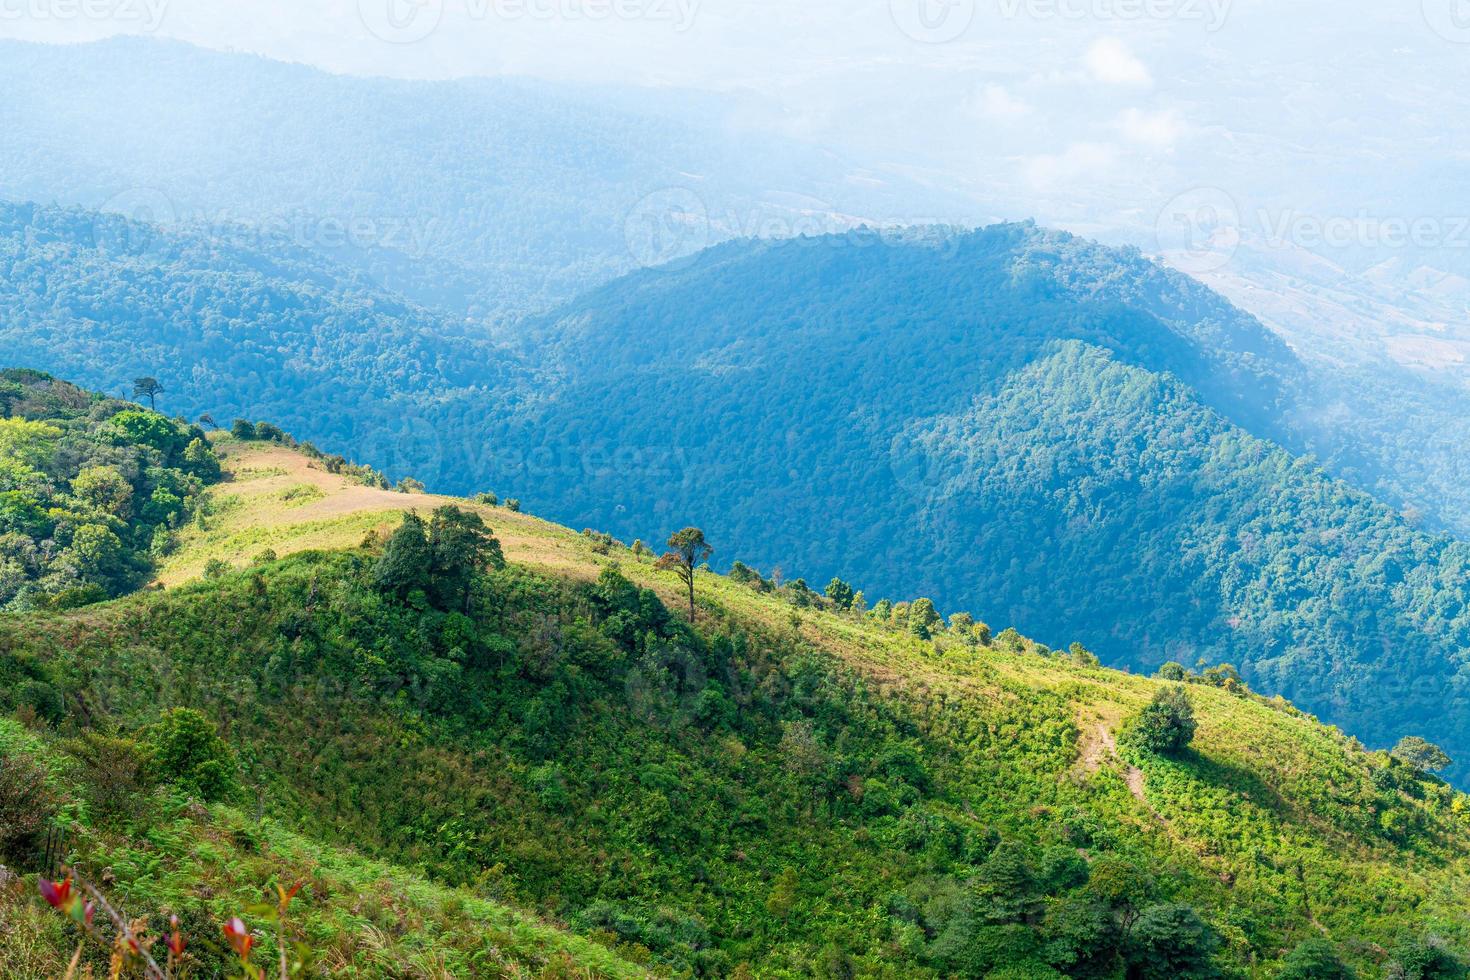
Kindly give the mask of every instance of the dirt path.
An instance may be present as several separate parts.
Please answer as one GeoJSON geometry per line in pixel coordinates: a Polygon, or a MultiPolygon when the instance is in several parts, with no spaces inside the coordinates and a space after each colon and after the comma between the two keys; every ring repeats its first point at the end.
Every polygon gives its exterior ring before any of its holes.
{"type": "Polygon", "coordinates": [[[1090,728],[1084,728],[1079,761],[1086,773],[1097,773],[1110,758],[1123,763],[1125,781],[1131,794],[1163,823],[1163,819],[1149,804],[1145,791],[1145,777],[1141,770],[1121,759],[1117,750],[1116,739],[1107,720],[1099,720],[1090,728]]]}

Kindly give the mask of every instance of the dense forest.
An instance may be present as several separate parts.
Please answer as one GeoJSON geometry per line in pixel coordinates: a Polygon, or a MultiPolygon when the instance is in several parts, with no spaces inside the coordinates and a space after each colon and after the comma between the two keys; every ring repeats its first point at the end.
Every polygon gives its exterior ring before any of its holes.
{"type": "MultiPolygon", "coordinates": [[[[115,389],[137,375],[160,374],[166,411],[275,419],[302,438],[344,449],[395,479],[411,474],[433,488],[514,495],[552,517],[633,539],[679,519],[696,520],[764,572],[797,568],[816,582],[841,573],[874,598],[918,586],[947,610],[967,607],[995,624],[1020,623],[1048,643],[1083,639],[1109,663],[1151,668],[1168,659],[1235,663],[1258,689],[1282,693],[1381,746],[1415,733],[1445,744],[1456,759],[1470,759],[1470,735],[1455,709],[1466,631],[1462,551],[1332,478],[1332,462],[1298,454],[1326,429],[1302,427],[1317,394],[1311,375],[1275,337],[1210,291],[1143,258],[1023,224],[962,233],[939,230],[726,244],[671,268],[639,272],[589,294],[555,314],[524,319],[492,337],[402,300],[303,249],[174,234],[77,210],[5,206],[0,248],[0,336],[14,356],[115,389]]],[[[1350,441],[1358,430],[1335,416],[1329,429],[1350,441]]]]}
{"type": "MultiPolygon", "coordinates": [[[[0,801],[68,827],[68,861],[140,916],[177,915],[190,937],[237,911],[266,963],[279,947],[269,905],[237,910],[251,884],[301,882],[289,928],[317,952],[358,970],[416,974],[415,942],[432,942],[441,969],[554,977],[627,975],[796,978],[997,976],[1174,978],[1272,975],[1462,976],[1461,883],[1467,799],[1405,757],[1376,753],[1219,673],[1159,682],[1100,669],[1083,648],[1055,653],[1010,631],[989,637],[964,616],[940,623],[925,600],[910,601],[903,629],[835,587],[832,600],[752,576],[696,575],[696,621],[679,611],[683,584],[648,554],[592,532],[574,534],[502,508],[433,499],[364,540],[350,508],[334,510],[340,533],[303,516],[297,532],[321,551],[288,544],[292,504],[246,442],[225,457],[232,472],[181,546],[212,549],[213,534],[272,505],[282,554],[230,555],[232,570],[74,615],[31,613],[0,618],[0,705],[19,720],[0,723],[4,771],[49,771],[43,784],[0,783],[0,801]],[[608,958],[561,938],[559,961],[492,927],[479,939],[458,923],[489,915],[487,901],[551,914],[608,958]],[[340,845],[430,879],[446,892],[410,899],[391,875],[335,856],[340,845]],[[44,691],[61,709],[42,716],[44,691]]],[[[34,943],[0,932],[0,955],[43,976],[70,955],[64,921],[55,916],[34,943]]],[[[220,972],[234,956],[228,946],[196,943],[191,954],[205,972],[220,972]]],[[[7,863],[33,861],[34,833],[0,835],[7,863]]],[[[369,502],[351,484],[322,481],[329,498],[369,502]]]]}
{"type": "Polygon", "coordinates": [[[107,399],[36,371],[0,370],[0,608],[67,608],[126,593],[144,581],[154,560],[172,548],[174,533],[190,516],[200,492],[220,477],[220,466],[203,430],[120,400],[107,399]]]}

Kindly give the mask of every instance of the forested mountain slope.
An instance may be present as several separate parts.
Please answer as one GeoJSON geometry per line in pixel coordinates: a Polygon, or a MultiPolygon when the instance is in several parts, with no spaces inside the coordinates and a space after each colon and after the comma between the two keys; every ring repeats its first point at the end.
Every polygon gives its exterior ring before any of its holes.
{"type": "Polygon", "coordinates": [[[622,279],[526,331],[528,349],[555,386],[525,405],[526,427],[579,461],[602,447],[640,447],[645,466],[606,465],[570,476],[561,469],[526,467],[510,482],[526,499],[555,501],[552,512],[631,534],[656,524],[665,512],[690,513],[767,568],[851,574],[873,597],[911,587],[1001,623],[1022,623],[1050,643],[1081,636],[1109,662],[1152,668],[1167,660],[1234,662],[1262,689],[1285,694],[1381,745],[1418,729],[1470,753],[1470,721],[1461,707],[1462,669],[1470,641],[1466,547],[1415,531],[1395,513],[1279,447],[1303,441],[1294,421],[1313,394],[1301,365],[1272,335],[1201,286],[1134,257],[1026,226],[1001,226],[900,248],[857,239],[723,246],[688,267],[622,279]]]}
{"type": "Polygon", "coordinates": [[[876,172],[795,141],[751,137],[739,123],[738,106],[713,96],[668,91],[619,91],[514,79],[413,82],[331,75],[301,66],[142,38],[117,38],[93,44],[56,46],[0,42],[0,133],[0,198],[93,207],[167,225],[192,225],[208,234],[236,222],[267,228],[417,300],[471,316],[545,307],[643,264],[662,262],[733,236],[838,230],[860,220],[911,222],[975,215],[958,196],[929,190],[896,174],[876,172]]]}
{"type": "MultiPolygon", "coordinates": [[[[194,924],[233,906],[252,881],[305,875],[297,916],[315,923],[309,935],[369,973],[428,970],[427,953],[445,943],[446,965],[523,962],[522,975],[623,975],[614,955],[659,975],[794,977],[1121,976],[1267,975],[1291,957],[1339,956],[1373,978],[1426,958],[1449,965],[1463,939],[1464,798],[1433,778],[1227,681],[1185,685],[1199,724],[1191,746],[1168,755],[1136,747],[1133,718],[1167,684],[1094,667],[1083,650],[1057,655],[1012,633],[990,637],[961,619],[918,632],[816,599],[792,585],[771,591],[701,572],[696,624],[677,611],[683,586],[644,554],[500,507],[366,488],[275,442],[215,438],[227,471],[161,573],[169,587],[78,612],[0,618],[0,675],[54,688],[62,705],[44,718],[6,682],[2,702],[38,727],[2,729],[5,758],[51,758],[81,795],[97,792],[73,757],[87,729],[147,745],[170,708],[197,708],[224,736],[229,784],[165,771],[159,812],[92,811],[72,828],[73,859],[83,870],[110,867],[108,888],[138,915],[172,907],[194,924]],[[506,915],[331,850],[343,844],[437,880],[554,915],[611,952],[495,925],[476,944],[467,917],[506,915]],[[412,509],[439,535],[477,513],[497,539],[464,580],[451,563],[404,564],[402,513],[412,509]],[[406,887],[431,911],[382,938],[380,912],[406,887]],[[188,792],[221,797],[203,814],[166,801],[188,792]],[[344,886],[361,894],[351,914],[334,910],[344,886]]],[[[10,929],[0,944],[54,970],[68,953],[59,924],[37,943],[10,929]]]]}
{"type": "Polygon", "coordinates": [[[1129,254],[1029,226],[731,243],[671,267],[634,274],[493,338],[474,335],[299,248],[170,234],[77,211],[10,206],[1,242],[0,337],[14,353],[110,388],[143,373],[162,375],[167,410],[282,420],[293,432],[389,471],[462,492],[490,489],[519,496],[566,523],[646,537],[685,514],[765,571],[800,569],[815,581],[846,574],[873,598],[911,588],[1000,624],[1021,623],[1048,643],[1081,638],[1110,663],[1152,667],[1168,659],[1236,662],[1259,689],[1283,693],[1380,746],[1419,733],[1470,759],[1470,725],[1458,702],[1467,623],[1463,548],[1413,529],[1395,514],[1278,446],[1300,449],[1315,390],[1298,360],[1261,326],[1194,282],[1129,254]]]}
{"type": "Polygon", "coordinates": [[[469,398],[471,415],[482,416],[521,388],[514,362],[456,322],[374,287],[349,270],[282,239],[258,237],[244,229],[222,229],[214,235],[170,234],[120,217],[82,210],[0,203],[0,340],[17,363],[45,364],[53,373],[81,378],[96,387],[128,394],[134,377],[157,375],[165,387],[158,404],[170,412],[211,413],[225,426],[237,415],[273,418],[277,423],[404,473],[408,467],[437,479],[438,468],[423,465],[433,433],[423,422],[469,398]]]}

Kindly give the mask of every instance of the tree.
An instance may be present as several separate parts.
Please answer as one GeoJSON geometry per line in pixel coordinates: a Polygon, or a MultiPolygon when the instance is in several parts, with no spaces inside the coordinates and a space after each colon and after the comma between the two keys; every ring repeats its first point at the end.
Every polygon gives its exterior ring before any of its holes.
{"type": "Polygon", "coordinates": [[[133,486],[114,466],[93,466],[82,469],[72,481],[72,492],[74,497],[90,506],[123,520],[130,518],[133,486]]]}
{"type": "Polygon", "coordinates": [[[851,607],[854,596],[854,591],[850,585],[838,577],[834,577],[825,588],[825,594],[832,602],[837,609],[845,611],[851,607]]]}
{"type": "Polygon", "coordinates": [[[198,418],[198,424],[207,430],[218,428],[216,421],[212,415],[208,413],[203,413],[198,418]]]}
{"type": "Polygon", "coordinates": [[[1178,685],[1171,685],[1158,691],[1150,703],[1132,721],[1127,734],[1128,741],[1139,749],[1157,754],[1176,754],[1188,746],[1193,738],[1197,727],[1191,702],[1184,688],[1178,685]]]}
{"type": "Polygon", "coordinates": [[[1170,661],[1160,666],[1155,675],[1159,679],[1176,682],[1182,682],[1187,679],[1188,673],[1181,663],[1170,661]]]}
{"type": "Polygon", "coordinates": [[[210,483],[217,482],[221,475],[221,467],[211,448],[201,439],[196,437],[187,444],[182,460],[189,471],[210,483]]]}
{"type": "Polygon", "coordinates": [[[149,376],[135,378],[133,385],[133,392],[134,396],[148,397],[150,404],[150,410],[156,411],[156,397],[165,390],[158,380],[149,376]]]}
{"type": "Polygon", "coordinates": [[[776,918],[784,920],[788,918],[794,909],[798,894],[799,878],[794,868],[787,867],[777,878],[767,898],[766,907],[769,914],[776,918]]]}
{"type": "Polygon", "coordinates": [[[932,637],[935,627],[941,625],[943,621],[937,612],[931,600],[924,598],[918,598],[909,606],[907,627],[910,633],[922,639],[926,640],[932,637]]]}
{"type": "Polygon", "coordinates": [[[1068,655],[1073,662],[1079,665],[1095,667],[1099,665],[1099,660],[1097,656],[1078,642],[1072,642],[1068,649],[1068,655]]]}
{"type": "Polygon", "coordinates": [[[1398,944],[1394,949],[1387,976],[1402,980],[1465,980],[1466,968],[1462,961],[1443,939],[1430,933],[1420,937],[1408,938],[1398,944]]]}
{"type": "Polygon", "coordinates": [[[1205,683],[1220,687],[1232,692],[1240,692],[1246,688],[1237,668],[1233,664],[1224,663],[1205,669],[1201,676],[1205,683]]]}
{"type": "Polygon", "coordinates": [[[1311,937],[1299,944],[1282,962],[1282,968],[1277,974],[1277,980],[1355,980],[1356,972],[1342,961],[1335,946],[1324,937],[1311,937]]]}
{"type": "Polygon", "coordinates": [[[1400,740],[1390,752],[1391,756],[1420,772],[1429,773],[1440,771],[1452,765],[1452,759],[1439,747],[1418,736],[1406,736],[1400,740]]]}
{"type": "Polygon", "coordinates": [[[389,538],[383,554],[374,568],[374,583],[379,590],[405,598],[416,590],[427,591],[429,583],[430,549],[424,523],[417,514],[410,512],[404,514],[400,525],[389,538]]]}
{"type": "Polygon", "coordinates": [[[1134,927],[1130,954],[1131,968],[1128,976],[1146,980],[1204,980],[1220,975],[1213,963],[1213,954],[1219,944],[1218,937],[1190,906],[1179,904],[1154,905],[1143,912],[1134,927]]]}
{"type": "Polygon", "coordinates": [[[669,537],[667,544],[669,549],[658,561],[658,568],[672,568],[687,587],[690,621],[695,619],[695,596],[694,591],[695,569],[713,554],[713,549],[707,542],[701,528],[687,527],[669,537]]]}
{"type": "Polygon", "coordinates": [[[158,722],[147,730],[147,746],[150,751],[151,772],[162,781],[175,784],[197,793],[207,801],[219,800],[231,795],[235,787],[233,755],[208,718],[199,711],[188,708],[177,708],[164,713],[158,722]]]}
{"type": "Polygon", "coordinates": [[[431,589],[444,608],[455,604],[468,614],[474,577],[488,567],[503,567],[504,559],[500,544],[477,512],[463,510],[452,505],[444,505],[434,511],[430,520],[427,543],[430,558],[429,567],[431,589]]]}

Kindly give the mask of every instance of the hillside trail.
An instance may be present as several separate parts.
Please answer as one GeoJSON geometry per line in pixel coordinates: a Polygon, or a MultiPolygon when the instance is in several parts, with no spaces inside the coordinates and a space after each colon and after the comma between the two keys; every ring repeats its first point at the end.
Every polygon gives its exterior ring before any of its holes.
{"type": "Polygon", "coordinates": [[[1122,763],[1126,785],[1134,798],[1146,807],[1159,822],[1167,826],[1167,822],[1149,803],[1145,790],[1145,777],[1141,770],[1122,759],[1117,750],[1116,739],[1107,721],[1100,719],[1084,737],[1080,760],[1085,771],[1090,774],[1099,771],[1105,762],[1111,758],[1122,763]]]}

